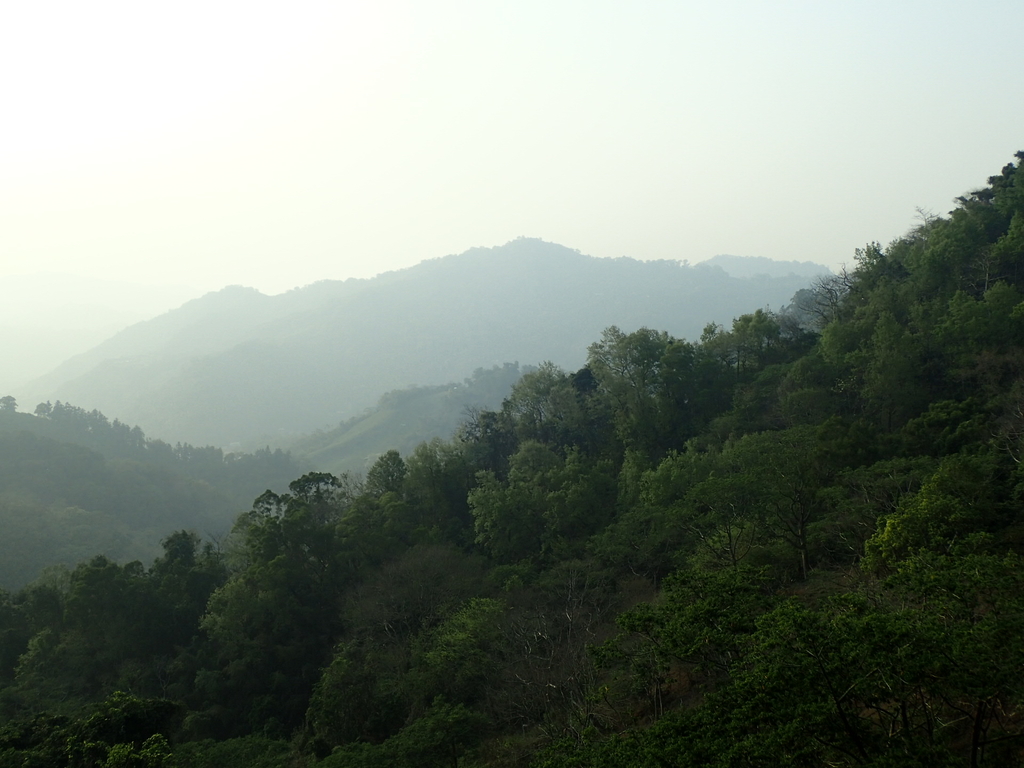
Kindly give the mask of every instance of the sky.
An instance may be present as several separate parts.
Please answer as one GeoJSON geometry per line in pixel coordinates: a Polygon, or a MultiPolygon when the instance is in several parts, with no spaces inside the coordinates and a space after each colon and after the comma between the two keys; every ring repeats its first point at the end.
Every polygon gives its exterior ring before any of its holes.
{"type": "Polygon", "coordinates": [[[4,4],[0,18],[0,278],[45,272],[150,286],[184,286],[199,293],[239,283],[273,294],[322,279],[366,277],[477,246],[496,246],[520,236],[539,237],[596,256],[699,261],[721,253],[818,262],[836,268],[868,241],[890,242],[916,224],[917,209],[945,215],[956,196],[982,185],[1024,147],[1024,59],[1018,51],[1024,8],[1020,0],[843,2],[521,0],[331,1],[179,0],[173,3],[44,1],[4,4]]]}

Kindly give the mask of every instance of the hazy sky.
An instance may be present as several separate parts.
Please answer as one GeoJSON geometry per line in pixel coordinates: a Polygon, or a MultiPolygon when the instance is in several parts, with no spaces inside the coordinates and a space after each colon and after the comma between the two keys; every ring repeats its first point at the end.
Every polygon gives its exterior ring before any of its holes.
{"type": "Polygon", "coordinates": [[[272,293],[325,278],[367,276],[480,245],[493,246],[522,235],[558,242],[592,255],[701,260],[722,252],[841,264],[868,240],[888,241],[913,226],[916,206],[944,215],[955,196],[981,185],[1024,147],[1024,60],[1019,49],[1024,9],[1021,0],[860,2],[613,2],[400,0],[301,2],[46,0],[5,4],[0,19],[0,277],[44,270],[210,290],[238,282],[272,293]]]}

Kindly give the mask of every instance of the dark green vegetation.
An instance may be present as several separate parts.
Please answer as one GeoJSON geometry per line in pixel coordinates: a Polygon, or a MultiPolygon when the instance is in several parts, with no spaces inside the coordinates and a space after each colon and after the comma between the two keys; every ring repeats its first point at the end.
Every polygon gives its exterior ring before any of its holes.
{"type": "Polygon", "coordinates": [[[412,385],[429,386],[461,381],[475,370],[515,361],[530,363],[546,360],[574,369],[584,362],[586,346],[612,323],[629,330],[646,326],[693,338],[707,322],[725,322],[754,306],[782,306],[809,278],[795,275],[738,279],[719,268],[625,259],[594,259],[553,243],[523,238],[494,249],[479,248],[366,280],[325,281],[273,297],[238,286],[205,296],[150,321],[131,326],[89,352],[72,359],[15,396],[26,402],[61,399],[137,424],[168,441],[246,449],[275,445],[358,416],[384,393],[412,385]]]}
{"type": "Polygon", "coordinates": [[[170,444],[146,438],[142,430],[65,403],[42,403],[34,414],[18,413],[15,399],[5,395],[0,405],[0,588],[17,588],[37,578],[43,568],[60,564],[73,565],[100,552],[115,560],[151,559],[161,552],[160,543],[167,533],[183,526],[213,537],[224,538],[238,513],[251,505],[252,498],[268,487],[284,489],[300,469],[291,456],[279,450],[226,454],[218,448],[170,444]]]}
{"type": "Polygon", "coordinates": [[[239,521],[223,552],[184,532],[172,535],[150,568],[98,558],[0,599],[0,765],[295,766],[843,766],[1020,766],[1024,760],[1024,527],[1021,520],[1024,440],[1024,189],[1012,164],[983,189],[962,198],[948,218],[932,220],[887,247],[865,247],[851,273],[819,281],[790,313],[753,312],[688,342],[651,330],[604,332],[575,373],[547,364],[523,376],[499,410],[476,413],[453,439],[382,454],[362,482],[325,473],[305,474],[280,495],[267,491],[239,521]]]}

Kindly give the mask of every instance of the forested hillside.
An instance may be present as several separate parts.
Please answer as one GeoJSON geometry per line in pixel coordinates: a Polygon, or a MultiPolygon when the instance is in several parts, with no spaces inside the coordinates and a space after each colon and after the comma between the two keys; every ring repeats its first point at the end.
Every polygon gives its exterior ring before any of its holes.
{"type": "Polygon", "coordinates": [[[545,360],[575,368],[584,362],[586,346],[609,324],[632,330],[645,325],[692,337],[708,322],[725,322],[754,306],[780,306],[810,280],[805,274],[740,279],[718,268],[628,259],[596,259],[556,244],[522,238],[497,248],[478,248],[366,280],[324,281],[272,297],[237,285],[203,297],[152,320],[132,326],[89,352],[71,359],[15,396],[28,402],[60,399],[144,427],[166,441],[246,449],[279,444],[318,429],[329,429],[358,416],[384,393],[413,385],[432,386],[465,380],[477,369],[513,362],[532,364],[545,360]]]}
{"type": "Polygon", "coordinates": [[[226,454],[218,448],[169,444],[146,437],[142,430],[62,402],[39,404],[34,414],[19,413],[13,397],[0,398],[0,566],[0,588],[17,588],[37,578],[45,568],[61,564],[72,565],[99,553],[118,560],[151,559],[161,552],[160,541],[177,528],[190,528],[209,538],[225,538],[237,514],[249,506],[253,497],[268,488],[285,489],[290,479],[305,468],[281,450],[226,454]]]}
{"type": "Polygon", "coordinates": [[[867,245],[850,272],[820,279],[788,314],[756,309],[686,340],[659,330],[608,328],[588,346],[585,365],[572,371],[548,363],[524,375],[498,410],[476,412],[453,438],[381,455],[364,479],[313,472],[292,481],[287,492],[260,495],[220,551],[185,531],[170,536],[152,566],[97,558],[0,599],[0,765],[295,766],[534,766],[538,768],[649,766],[1020,766],[1024,761],[1024,499],[1024,175],[1011,163],[942,218],[931,219],[888,246],[867,245]]]}
{"type": "Polygon", "coordinates": [[[477,411],[498,408],[522,373],[533,366],[520,367],[517,363],[506,363],[489,369],[477,369],[472,376],[459,383],[454,382],[435,386],[417,386],[385,393],[375,407],[330,429],[303,436],[287,446],[302,462],[314,468],[339,474],[346,471],[363,475],[380,456],[390,450],[409,453],[420,443],[438,437],[449,438],[469,416],[477,411]]]}

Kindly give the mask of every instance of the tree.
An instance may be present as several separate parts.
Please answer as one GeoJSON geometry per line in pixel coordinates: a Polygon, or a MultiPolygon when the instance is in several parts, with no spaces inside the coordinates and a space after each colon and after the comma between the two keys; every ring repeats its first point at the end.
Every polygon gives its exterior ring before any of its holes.
{"type": "Polygon", "coordinates": [[[701,543],[697,554],[712,564],[738,568],[756,544],[764,542],[763,523],[752,513],[763,490],[755,479],[741,472],[730,475],[714,475],[692,487],[683,505],[683,518],[693,537],[701,543]]]}
{"type": "Polygon", "coordinates": [[[422,639],[422,650],[415,661],[413,673],[417,696],[428,701],[439,695],[458,703],[471,704],[483,698],[492,679],[502,668],[498,654],[503,641],[500,619],[508,608],[502,600],[488,598],[471,598],[435,628],[425,633],[422,639]]]}
{"type": "Polygon", "coordinates": [[[13,396],[9,395],[0,397],[0,412],[7,412],[12,413],[17,410],[17,401],[13,396]]]}
{"type": "Polygon", "coordinates": [[[545,445],[532,441],[522,444],[511,460],[508,480],[503,482],[490,472],[479,472],[477,487],[469,492],[468,499],[474,520],[475,541],[483,546],[492,558],[502,563],[512,563],[540,554],[545,528],[545,517],[548,507],[549,482],[552,472],[563,464],[563,460],[545,445]]]}
{"type": "Polygon", "coordinates": [[[219,726],[231,734],[250,729],[287,729],[301,723],[310,694],[339,634],[342,595],[362,566],[359,537],[346,537],[342,519],[353,503],[352,488],[347,488],[345,480],[325,473],[310,473],[290,484],[291,493],[279,496],[269,491],[257,499],[252,510],[238,520],[235,533],[242,541],[239,572],[212,595],[201,625],[211,641],[209,666],[198,674],[197,691],[218,714],[219,726]]]}
{"type": "Polygon", "coordinates": [[[0,729],[0,764],[7,766],[45,766],[49,768],[167,768],[175,764],[167,738],[180,714],[180,705],[162,699],[142,699],[123,692],[118,692],[74,717],[40,714],[28,720],[7,722],[0,729]]]}
{"type": "Polygon", "coordinates": [[[527,440],[511,460],[508,480],[503,482],[490,472],[479,472],[477,486],[468,493],[474,521],[476,539],[496,561],[509,564],[528,558],[546,557],[558,559],[573,551],[577,553],[585,538],[607,524],[613,510],[615,491],[610,462],[585,458],[577,449],[570,449],[564,458],[543,444],[527,440]]]}
{"type": "Polygon", "coordinates": [[[443,539],[459,544],[469,543],[472,538],[472,521],[467,502],[467,493],[473,482],[473,473],[462,444],[434,439],[427,443],[420,443],[406,461],[407,474],[403,486],[405,498],[412,509],[413,516],[423,530],[436,531],[443,539]]]}
{"type": "MultiPolygon", "coordinates": [[[[643,603],[618,617],[617,622],[622,629],[639,636],[654,646],[655,653],[664,662],[674,661],[693,666],[694,670],[712,678],[721,678],[743,662],[748,637],[756,631],[758,618],[777,601],[771,597],[770,580],[767,569],[742,568],[712,571],[683,570],[666,579],[661,599],[655,604],[643,603]]],[[[635,648],[626,638],[621,638],[604,649],[613,657],[623,655],[628,659],[635,648]]]]}
{"type": "Polygon", "coordinates": [[[174,626],[170,608],[158,596],[141,563],[137,561],[121,566],[102,556],[97,556],[71,571],[57,621],[49,626],[39,628],[20,661],[17,674],[19,687],[30,693],[42,705],[51,706],[68,697],[91,700],[114,693],[117,689],[127,689],[161,696],[161,662],[171,655],[182,630],[186,633],[184,642],[191,638],[196,628],[174,626]]]}
{"type": "Polygon", "coordinates": [[[367,493],[380,497],[386,493],[400,493],[407,473],[407,468],[398,451],[393,449],[386,452],[378,458],[367,473],[365,484],[367,493]]]}
{"type": "Polygon", "coordinates": [[[656,397],[659,391],[662,360],[671,341],[667,333],[642,328],[630,334],[624,333],[614,325],[603,331],[601,341],[590,345],[588,349],[588,367],[599,384],[599,389],[612,405],[619,438],[627,448],[634,448],[652,456],[657,450],[658,419],[656,397]]]}
{"type": "Polygon", "coordinates": [[[1014,520],[1016,504],[1006,497],[1005,479],[1000,477],[1006,470],[997,454],[990,453],[971,456],[959,454],[945,457],[934,474],[927,478],[917,492],[902,498],[896,509],[880,518],[876,532],[865,545],[865,566],[881,571],[897,569],[903,559],[925,551],[946,551],[955,546],[970,545],[972,539],[979,543],[1014,520]]]}
{"type": "Polygon", "coordinates": [[[825,512],[819,496],[820,491],[828,485],[834,470],[826,456],[822,455],[816,430],[809,425],[776,432],[764,432],[745,436],[732,447],[722,453],[746,476],[745,481],[758,489],[751,509],[757,522],[764,526],[775,536],[789,545],[798,556],[800,578],[806,579],[812,560],[810,532],[812,524],[825,512]]]}
{"type": "Polygon", "coordinates": [[[852,276],[844,265],[838,274],[820,275],[813,280],[810,288],[800,290],[795,297],[796,309],[805,316],[809,317],[814,328],[819,330],[839,318],[843,303],[849,291],[852,280],[852,276]]]}

